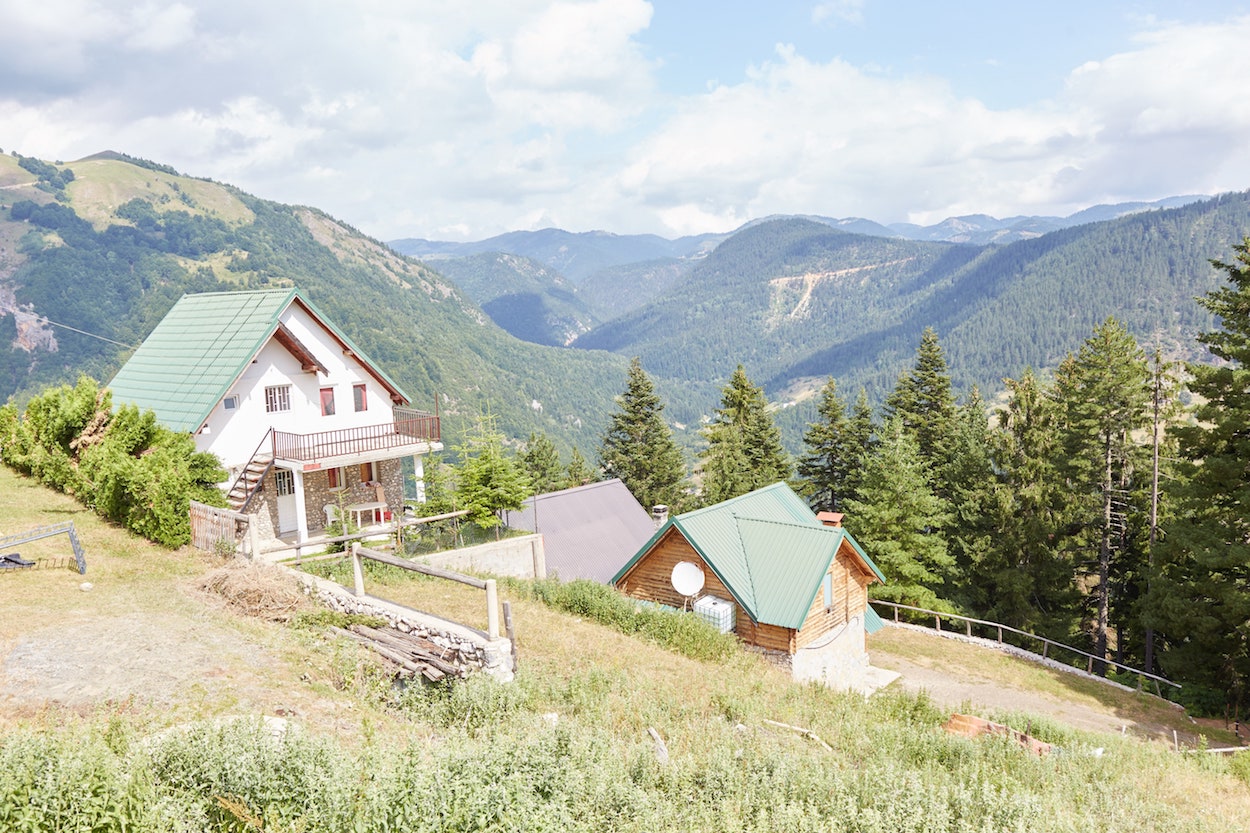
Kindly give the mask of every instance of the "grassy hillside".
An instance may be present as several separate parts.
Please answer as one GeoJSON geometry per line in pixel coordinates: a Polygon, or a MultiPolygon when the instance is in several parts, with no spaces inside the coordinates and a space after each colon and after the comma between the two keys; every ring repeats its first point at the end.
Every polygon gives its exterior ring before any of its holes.
{"type": "MultiPolygon", "coordinates": [[[[1250,830],[1250,794],[1242,763],[1113,734],[1089,734],[1038,716],[1006,715],[1065,750],[1039,760],[1002,741],[953,738],[939,728],[949,714],[926,697],[886,692],[869,699],[796,684],[746,653],[723,665],[689,660],[580,619],[548,610],[509,588],[521,652],[517,681],[506,688],[481,679],[447,690],[394,690],[369,655],[318,630],[247,618],[196,588],[196,578],[219,562],[190,551],[166,552],[105,526],[69,501],[0,470],[0,529],[7,531],[54,520],[74,519],[88,552],[88,575],[61,570],[0,574],[7,612],[0,620],[0,689],[7,707],[0,715],[0,826],[7,830],[159,830],[709,830],[1027,830],[1250,830]],[[767,723],[767,719],[809,728],[833,749],[767,723]],[[277,739],[257,719],[283,716],[291,728],[277,739]],[[658,760],[650,727],[667,743],[668,762],[658,760]]],[[[480,606],[479,594],[451,592],[434,580],[402,581],[383,574],[368,579],[379,591],[447,614],[480,606]]],[[[1106,707],[1136,713],[1135,697],[1120,695],[1106,707]]]]}
{"type": "Polygon", "coordinates": [[[489,409],[509,436],[522,438],[535,429],[550,434],[567,449],[576,443],[589,454],[615,391],[624,381],[625,360],[605,354],[569,353],[522,342],[502,331],[452,283],[420,263],[401,256],[315,209],[279,205],[216,183],[182,177],[158,166],[107,155],[48,169],[42,179],[6,155],[0,161],[0,297],[0,397],[21,395],[88,373],[105,382],[183,292],[297,285],[395,378],[419,407],[434,408],[436,396],[445,416],[445,439],[453,445],[473,418],[489,409]],[[58,181],[66,170],[74,172],[68,185],[58,181]]]}

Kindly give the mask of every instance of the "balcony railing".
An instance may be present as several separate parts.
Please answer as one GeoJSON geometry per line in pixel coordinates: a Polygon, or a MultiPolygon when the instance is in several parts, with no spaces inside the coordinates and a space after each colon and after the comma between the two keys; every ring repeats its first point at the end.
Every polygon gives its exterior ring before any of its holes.
{"type": "Polygon", "coordinates": [[[433,414],[395,407],[393,423],[306,434],[297,434],[273,431],[273,453],[275,458],[286,460],[311,461],[336,457],[388,450],[421,442],[438,442],[440,438],[439,416],[433,414]]]}

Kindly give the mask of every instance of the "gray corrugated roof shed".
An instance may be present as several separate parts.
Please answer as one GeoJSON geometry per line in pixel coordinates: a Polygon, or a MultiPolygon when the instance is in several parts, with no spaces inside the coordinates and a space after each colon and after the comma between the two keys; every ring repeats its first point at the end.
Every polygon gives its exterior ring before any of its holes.
{"type": "Polygon", "coordinates": [[[656,530],[653,520],[618,478],[533,497],[527,502],[524,510],[509,513],[508,524],[511,528],[537,531],[543,535],[548,575],[555,574],[565,581],[580,577],[607,584],[618,570],[656,530]]]}

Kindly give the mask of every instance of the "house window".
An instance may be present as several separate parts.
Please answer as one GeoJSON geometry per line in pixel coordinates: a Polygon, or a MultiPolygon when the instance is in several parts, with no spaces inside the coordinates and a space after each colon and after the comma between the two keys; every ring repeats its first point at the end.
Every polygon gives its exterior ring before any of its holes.
{"type": "Polygon", "coordinates": [[[374,480],[374,467],[372,462],[360,463],[359,472],[359,478],[362,483],[366,483],[374,480]]]}
{"type": "Polygon", "coordinates": [[[274,469],[275,489],[277,496],[287,496],[294,495],[295,491],[295,486],[293,473],[289,470],[283,469],[274,469]]]}
{"type": "Polygon", "coordinates": [[[290,411],[290,385],[282,385],[280,386],[265,387],[266,412],[270,413],[277,412],[290,411]]]}
{"type": "Polygon", "coordinates": [[[822,588],[822,592],[824,601],[824,605],[827,612],[832,613],[834,605],[833,588],[833,577],[831,573],[826,573],[823,579],[822,588]]]}
{"type": "Polygon", "coordinates": [[[328,487],[332,490],[337,490],[342,488],[344,484],[343,469],[340,467],[334,467],[326,470],[327,475],[328,487]]]}
{"type": "Polygon", "coordinates": [[[238,395],[228,395],[223,400],[223,410],[234,410],[238,408],[239,403],[239,399],[238,395]]]}
{"type": "Polygon", "coordinates": [[[354,411],[359,412],[367,411],[367,405],[366,386],[363,384],[357,384],[353,386],[354,411]]]}
{"type": "Polygon", "coordinates": [[[320,389],[321,412],[323,416],[331,416],[335,414],[334,388],[330,387],[320,389]]]}

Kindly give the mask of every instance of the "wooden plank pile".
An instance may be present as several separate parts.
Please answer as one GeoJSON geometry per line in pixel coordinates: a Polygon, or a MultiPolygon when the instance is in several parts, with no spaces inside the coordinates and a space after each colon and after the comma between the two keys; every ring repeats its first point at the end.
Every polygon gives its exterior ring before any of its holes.
{"type": "Polygon", "coordinates": [[[986,734],[1004,736],[1014,741],[1023,748],[1040,757],[1049,754],[1052,748],[1051,744],[1036,739],[1024,732],[974,716],[955,713],[943,727],[947,732],[973,738],[986,734]]]}
{"type": "Polygon", "coordinates": [[[432,682],[437,682],[449,677],[466,677],[466,670],[446,661],[443,649],[424,637],[387,628],[377,628],[355,624],[346,629],[332,628],[334,632],[346,636],[371,648],[385,659],[400,668],[400,674],[411,676],[419,674],[432,682]]]}

